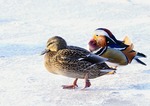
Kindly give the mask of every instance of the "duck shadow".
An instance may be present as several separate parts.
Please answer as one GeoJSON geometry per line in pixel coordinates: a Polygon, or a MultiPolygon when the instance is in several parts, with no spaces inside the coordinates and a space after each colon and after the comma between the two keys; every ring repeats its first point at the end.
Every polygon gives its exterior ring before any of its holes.
{"type": "Polygon", "coordinates": [[[91,88],[93,87],[89,88],[83,89],[80,87],[79,87],[76,89],[74,90],[77,91],[75,90],[80,91],[78,90],[83,91],[92,91],[90,92],[94,91],[92,92],[97,91],[114,91],[112,92],[117,93],[117,91],[130,90],[150,90],[150,83],[142,83],[140,84],[132,84],[128,86],[121,87],[111,88],[113,87],[107,88],[105,88],[103,87],[104,88],[98,87],[91,88]]]}
{"type": "Polygon", "coordinates": [[[146,70],[144,70],[143,73],[150,74],[150,69],[146,70]]]}
{"type": "Polygon", "coordinates": [[[39,54],[40,55],[44,47],[44,45],[33,45],[19,44],[2,44],[4,45],[0,45],[0,52],[1,50],[0,54],[0,58],[8,57],[17,56],[21,56],[28,55],[26,56],[30,55],[39,54]]]}
{"type": "Polygon", "coordinates": [[[141,84],[134,84],[129,86],[130,89],[141,90],[150,90],[150,83],[143,83],[141,84]]]}

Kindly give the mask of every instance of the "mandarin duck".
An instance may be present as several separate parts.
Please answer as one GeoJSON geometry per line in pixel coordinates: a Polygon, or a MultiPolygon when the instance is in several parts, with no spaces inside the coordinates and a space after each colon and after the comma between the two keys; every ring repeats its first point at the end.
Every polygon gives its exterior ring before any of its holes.
{"type": "Polygon", "coordinates": [[[147,65],[138,58],[142,57],[146,57],[147,56],[142,53],[140,53],[132,49],[134,48],[133,44],[127,36],[125,37],[123,41],[117,40],[110,30],[109,30],[105,28],[99,28],[97,29],[96,29],[93,37],[89,42],[88,44],[89,48],[90,51],[93,52],[98,55],[109,59],[107,60],[112,63],[116,63],[120,65],[126,65],[132,62],[133,59],[137,61],[139,63],[143,65],[147,65]]]}
{"type": "Polygon", "coordinates": [[[110,74],[114,74],[116,69],[116,67],[109,67],[105,62],[107,59],[96,55],[91,53],[87,50],[80,47],[74,46],[68,46],[66,42],[63,38],[58,36],[54,36],[47,41],[47,45],[45,51],[43,51],[41,55],[44,55],[45,53],[45,59],[44,57],[45,62],[45,66],[48,71],[54,74],[55,74],[61,75],[73,78],[75,78],[73,84],[69,85],[63,85],[63,88],[66,89],[73,89],[77,87],[78,87],[77,82],[78,78],[83,79],[85,79],[85,84],[84,88],[90,87],[91,85],[89,78],[90,79],[91,79],[99,77],[103,75],[110,74]]]}

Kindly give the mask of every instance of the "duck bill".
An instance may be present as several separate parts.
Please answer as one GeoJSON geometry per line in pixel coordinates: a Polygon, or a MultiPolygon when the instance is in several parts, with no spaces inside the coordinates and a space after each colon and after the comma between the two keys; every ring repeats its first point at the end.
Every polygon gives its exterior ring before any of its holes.
{"type": "Polygon", "coordinates": [[[49,52],[51,50],[44,49],[46,50],[42,51],[41,55],[45,55],[44,54],[49,52]]]}
{"type": "Polygon", "coordinates": [[[93,52],[97,50],[98,48],[99,50],[99,45],[98,47],[97,43],[95,39],[91,39],[88,44],[88,48],[90,52],[93,52]]]}

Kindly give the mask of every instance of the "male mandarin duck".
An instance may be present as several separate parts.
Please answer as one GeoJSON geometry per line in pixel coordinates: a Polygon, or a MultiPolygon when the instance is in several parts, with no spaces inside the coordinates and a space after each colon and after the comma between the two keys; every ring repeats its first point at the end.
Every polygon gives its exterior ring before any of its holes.
{"type": "Polygon", "coordinates": [[[54,36],[47,41],[47,45],[45,51],[41,54],[44,55],[45,53],[45,66],[48,71],[54,74],[63,75],[68,77],[75,78],[75,80],[72,85],[63,85],[63,88],[66,89],[73,89],[77,87],[77,82],[78,78],[83,79],[85,79],[85,84],[84,88],[90,87],[91,83],[90,83],[89,79],[91,79],[99,77],[103,75],[110,74],[114,74],[116,69],[116,68],[109,67],[105,62],[107,59],[96,55],[91,53],[88,51],[82,48],[75,46],[67,46],[67,44],[65,40],[61,37],[57,36],[54,36]]]}
{"type": "Polygon", "coordinates": [[[114,35],[110,32],[111,31],[105,28],[99,28],[95,30],[95,33],[93,37],[89,42],[88,45],[89,45],[89,49],[91,52],[95,52],[95,54],[96,54],[109,59],[108,61],[114,63],[116,63],[120,65],[126,65],[132,62],[132,61],[134,58],[137,62],[143,64],[141,65],[146,65],[145,63],[138,59],[141,57],[145,57],[147,56],[142,53],[136,52],[138,51],[133,50],[134,47],[129,38],[126,36],[123,41],[117,40],[114,35]]]}

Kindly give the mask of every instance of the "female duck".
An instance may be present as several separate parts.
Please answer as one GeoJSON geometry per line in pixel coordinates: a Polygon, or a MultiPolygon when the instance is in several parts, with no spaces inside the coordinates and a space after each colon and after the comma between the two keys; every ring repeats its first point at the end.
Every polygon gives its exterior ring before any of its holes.
{"type": "Polygon", "coordinates": [[[84,88],[90,87],[91,83],[90,83],[89,79],[96,78],[106,74],[112,74],[115,72],[116,68],[112,68],[110,67],[105,63],[106,59],[96,55],[92,54],[88,51],[82,48],[74,46],[67,46],[67,45],[66,41],[62,38],[58,36],[54,36],[47,41],[47,45],[46,50],[41,54],[45,54],[45,66],[48,71],[55,74],[62,75],[73,78],[75,78],[75,80],[72,85],[64,85],[63,88],[66,89],[71,89],[77,87],[77,82],[78,78],[83,79],[85,79],[85,84],[84,88]]]}

